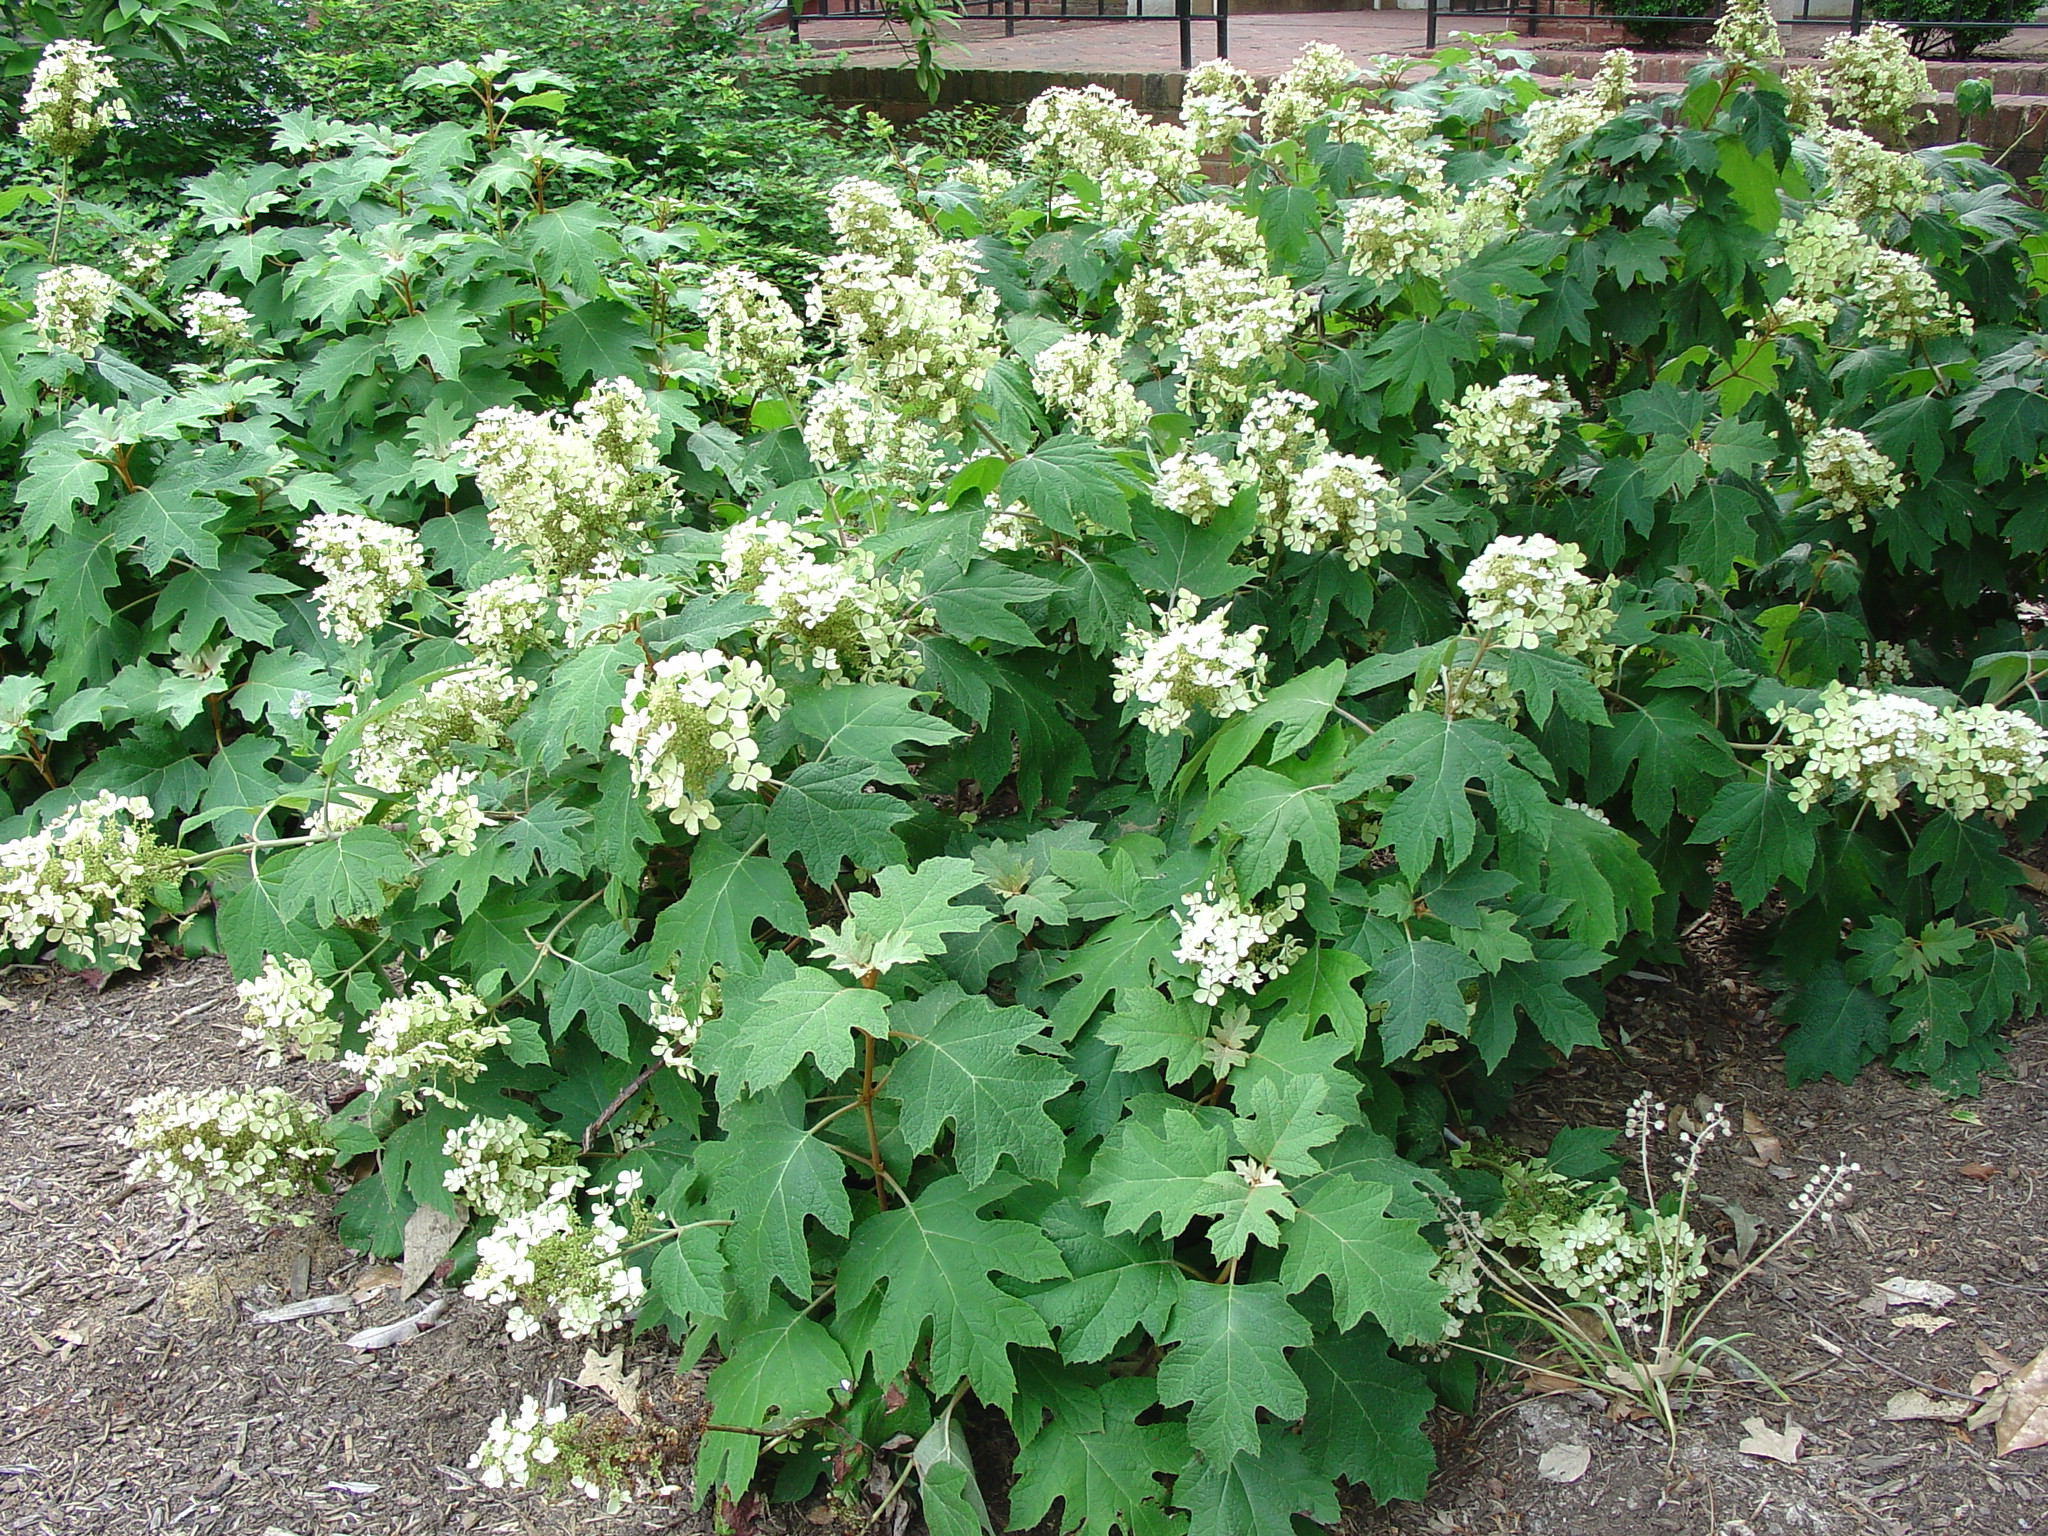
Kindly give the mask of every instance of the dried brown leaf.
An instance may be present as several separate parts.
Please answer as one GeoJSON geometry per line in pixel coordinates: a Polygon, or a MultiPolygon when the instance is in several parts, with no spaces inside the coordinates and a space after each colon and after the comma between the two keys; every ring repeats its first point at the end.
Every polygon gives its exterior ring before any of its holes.
{"type": "Polygon", "coordinates": [[[1961,1422],[1975,1411],[1971,1403],[1932,1396],[1918,1388],[1898,1392],[1890,1398],[1881,1416],[1888,1421],[1926,1420],[1949,1423],[1961,1422]]]}
{"type": "Polygon", "coordinates": [[[1788,1417],[1783,1430],[1773,1430],[1761,1416],[1743,1420],[1743,1428],[1749,1433],[1736,1447],[1740,1453],[1774,1460],[1787,1464],[1795,1464],[1805,1435],[1804,1428],[1788,1417]]]}
{"type": "Polygon", "coordinates": [[[1940,1308],[1955,1300],[1958,1293],[1954,1288],[1934,1281],[1894,1276],[1875,1286],[1875,1297],[1889,1307],[1913,1305],[1940,1308]]]}
{"type": "Polygon", "coordinates": [[[1998,1456],[2048,1445],[2048,1349],[2044,1349],[2023,1370],[2009,1380],[2006,1387],[2007,1399],[1996,1426],[1995,1445],[1998,1456]]]}
{"type": "Polygon", "coordinates": [[[1890,1324],[1896,1329],[1914,1329],[1931,1335],[1954,1324],[1955,1319],[1937,1316],[1931,1313],[1913,1313],[1890,1317],[1890,1324]]]}
{"type": "Polygon", "coordinates": [[[637,1423],[640,1419],[642,1369],[637,1367],[630,1372],[623,1370],[624,1346],[620,1346],[607,1355],[586,1347],[580,1374],[573,1384],[578,1387],[597,1390],[605,1396],[629,1419],[637,1423]]]}
{"type": "Polygon", "coordinates": [[[466,1216],[451,1216],[423,1203],[415,1209],[405,1223],[403,1237],[403,1263],[399,1291],[400,1299],[410,1298],[432,1277],[467,1226],[466,1216]]]}
{"type": "Polygon", "coordinates": [[[1584,1475],[1590,1465],[1591,1451],[1586,1444],[1574,1442],[1566,1442],[1551,1447],[1540,1456],[1537,1470],[1539,1478],[1548,1482],[1563,1484],[1574,1483],[1584,1475]]]}

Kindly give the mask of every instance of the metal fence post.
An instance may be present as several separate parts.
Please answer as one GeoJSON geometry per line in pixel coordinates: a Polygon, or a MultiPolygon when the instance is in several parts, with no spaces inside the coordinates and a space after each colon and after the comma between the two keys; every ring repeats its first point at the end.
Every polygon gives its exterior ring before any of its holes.
{"type": "Polygon", "coordinates": [[[1850,22],[1851,35],[1860,35],[1864,25],[1863,10],[1863,0],[1852,0],[1852,6],[1850,22]]]}
{"type": "Polygon", "coordinates": [[[1176,10],[1180,47],[1180,69],[1185,72],[1192,68],[1192,0],[1176,0],[1176,10]]]}
{"type": "Polygon", "coordinates": [[[1432,51],[1437,47],[1438,24],[1438,0],[1426,0],[1426,47],[1432,51]]]}

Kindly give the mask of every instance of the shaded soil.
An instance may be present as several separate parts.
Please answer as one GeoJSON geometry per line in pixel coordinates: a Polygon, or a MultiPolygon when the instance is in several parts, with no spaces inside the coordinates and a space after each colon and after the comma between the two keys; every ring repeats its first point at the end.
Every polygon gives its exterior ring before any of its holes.
{"type": "MultiPolygon", "coordinates": [[[[1696,1395],[1674,1452],[1652,1424],[1617,1421],[1606,1396],[1545,1391],[1525,1377],[1488,1384],[1472,1419],[1441,1415],[1435,1427],[1442,1462],[1427,1502],[1360,1516],[1355,1536],[1431,1533],[1773,1536],[1777,1533],[2003,1536],[2048,1529],[2048,1448],[1995,1458],[1991,1429],[1882,1419],[1889,1400],[1916,1385],[1969,1399],[1974,1385],[2028,1363],[2048,1341],[2048,1025],[2037,1021],[2012,1037],[2009,1080],[1988,1082],[1982,1099],[1951,1104],[1916,1083],[1874,1068],[1848,1086],[1830,1080],[1788,1090],[1761,992],[1712,963],[1674,982],[1623,983],[1605,1030],[1615,1050],[1579,1057],[1526,1090],[1499,1134],[1536,1150],[1564,1125],[1619,1125],[1625,1108],[1645,1088],[1675,1106],[1724,1102],[1739,1133],[1703,1170],[1702,1193],[1763,1221],[1762,1249],[1790,1218],[1785,1202],[1817,1167],[1845,1154],[1863,1165],[1851,1203],[1825,1227],[1814,1225],[1735,1291],[1708,1332],[1749,1336],[1739,1347],[1791,1400],[1722,1373],[1696,1395]],[[1781,1432],[1789,1419],[1807,1431],[1795,1465],[1740,1453],[1752,1417],[1781,1432]],[[1872,1291],[1893,1276],[1941,1282],[1959,1293],[1946,1307],[1885,1306],[1872,1291]],[[1585,1473],[1569,1485],[1544,1481],[1537,1468],[1545,1450],[1577,1444],[1592,1452],[1585,1473]],[[1913,1313],[1938,1320],[1933,1334],[1897,1322],[1913,1313]],[[1746,1110],[1762,1141],[1740,1134],[1746,1110]]],[[[1706,1209],[1724,1254],[1734,1247],[1733,1220],[1706,1209]]]]}
{"type": "MultiPolygon", "coordinates": [[[[679,1499],[608,1513],[584,1500],[490,1493],[463,1469],[490,1419],[530,1392],[581,1408],[602,1403],[573,1382],[583,1351],[548,1337],[513,1345],[494,1310],[456,1296],[438,1327],[398,1347],[366,1354],[344,1344],[355,1330],[414,1314],[380,1267],[335,1246],[327,1226],[263,1233],[230,1214],[193,1221],[128,1188],[112,1131],[130,1100],[161,1087],[277,1083],[319,1096],[340,1079],[332,1068],[271,1067],[238,1039],[238,1010],[225,969],[204,961],[119,980],[97,995],[83,981],[33,969],[0,976],[0,1530],[87,1536],[186,1531],[237,1536],[313,1536],[318,1533],[710,1531],[679,1499]],[[250,1314],[300,1297],[360,1293],[364,1304],[330,1316],[255,1325],[250,1314]]],[[[1613,1051],[1579,1058],[1528,1088],[1498,1133],[1535,1149],[1563,1125],[1613,1125],[1644,1087],[1676,1106],[1714,1099],[1761,1129],[1709,1163],[1704,1193],[1774,1227],[1809,1171],[1845,1151],[1866,1168],[1850,1207],[1738,1290],[1715,1331],[1754,1335],[1742,1347],[1792,1401],[1724,1375],[1697,1396],[1674,1454],[1647,1424],[1616,1419],[1603,1398],[1528,1390],[1513,1377],[1485,1387],[1476,1415],[1435,1421],[1443,1466],[1426,1503],[1352,1515],[1351,1535],[1602,1532],[1602,1536],[1770,1536],[1774,1533],[2001,1536],[2048,1529],[2048,1448],[1994,1458],[1990,1430],[1880,1419],[1888,1399],[1914,1382],[1957,1395],[2048,1345],[2048,1026],[2032,1025],[2012,1041],[2012,1076],[1961,1106],[1884,1072],[1787,1091],[1760,993],[1708,954],[1680,980],[1624,983],[1607,1024],[1613,1051]],[[1893,1326],[1903,1311],[1871,1302],[1874,1285],[1895,1275],[1942,1282],[1958,1291],[1934,1334],[1893,1326]],[[1796,1465],[1738,1452],[1749,1417],[1782,1429],[1788,1416],[1807,1431],[1796,1465]],[[1557,1445],[1585,1445],[1588,1469],[1570,1485],[1539,1479],[1538,1457],[1557,1445]]],[[[693,1419],[695,1377],[673,1378],[656,1348],[641,1348],[653,1408],[677,1423],[693,1419]]],[[[820,1529],[792,1510],[789,1529],[820,1529]]]]}

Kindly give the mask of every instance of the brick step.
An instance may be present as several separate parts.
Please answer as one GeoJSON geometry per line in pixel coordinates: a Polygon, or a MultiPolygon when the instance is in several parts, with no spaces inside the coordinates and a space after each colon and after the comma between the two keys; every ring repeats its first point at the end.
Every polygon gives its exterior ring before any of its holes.
{"type": "MultiPolygon", "coordinates": [[[[1951,95],[1957,85],[1971,78],[1985,81],[1999,98],[2048,96],[2048,64],[1983,62],[1977,63],[1931,63],[1927,66],[1932,87],[1943,96],[1951,95]]],[[[1588,77],[1598,68],[1603,50],[1562,46],[1544,46],[1540,37],[1533,42],[1536,72],[1541,75],[1588,77]]],[[[1643,81],[1674,83],[1684,81],[1689,70],[1700,62],[1699,54],[1650,52],[1637,49],[1635,74],[1643,81]]],[[[1794,67],[1815,61],[1792,59],[1777,68],[1794,67]]]]}

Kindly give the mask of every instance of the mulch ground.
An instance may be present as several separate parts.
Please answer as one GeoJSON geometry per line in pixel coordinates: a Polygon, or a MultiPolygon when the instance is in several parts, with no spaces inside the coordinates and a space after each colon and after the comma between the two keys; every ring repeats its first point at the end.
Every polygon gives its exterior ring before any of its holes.
{"type": "MultiPolygon", "coordinates": [[[[357,1330],[414,1314],[426,1297],[400,1301],[388,1270],[338,1247],[328,1226],[264,1234],[229,1214],[193,1220],[126,1186],[123,1153],[109,1138],[129,1101],[161,1087],[275,1083],[319,1095],[335,1080],[331,1069],[270,1066],[241,1042],[232,985],[220,965],[204,961],[118,979],[100,994],[78,979],[25,968],[0,977],[0,1530],[88,1536],[184,1531],[232,1536],[313,1536],[318,1533],[710,1531],[680,1498],[620,1510],[478,1488],[464,1466],[491,1418],[528,1392],[595,1409],[602,1401],[572,1386],[583,1352],[547,1338],[513,1345],[494,1310],[454,1296],[439,1326],[395,1348],[361,1353],[343,1342],[357,1330]],[[351,1310],[272,1325],[251,1314],[308,1296],[360,1295],[351,1310]]],[[[1625,984],[1608,1024],[1613,1051],[1580,1058],[1530,1087],[1498,1134],[1539,1147],[1559,1125],[1613,1125],[1643,1087],[1678,1105],[1704,1095],[1763,1129],[1710,1164],[1704,1192],[1773,1224],[1811,1169],[1845,1151],[1866,1167],[1851,1207],[1739,1290],[1718,1331],[1751,1333],[1743,1349],[1792,1399],[1788,1407],[1757,1383],[1716,1380],[1698,1394],[1676,1449],[1596,1395],[1532,1391],[1512,1377],[1484,1390],[1477,1415],[1435,1422],[1443,1466],[1426,1503],[1352,1515],[1352,1536],[1437,1533],[1767,1536],[1776,1532],[2004,1536],[2048,1527],[2048,1448],[1994,1459],[1989,1431],[1879,1418],[1889,1397],[1915,1383],[1953,1394],[2048,1345],[2047,1027],[2022,1029],[2011,1044],[2012,1075],[1961,1106],[1884,1072],[1787,1091],[1759,996],[1738,975],[1707,968],[1675,980],[1625,984]],[[1897,1274],[1956,1289],[1934,1334],[1895,1327],[1872,1287],[1897,1274]],[[1749,1417],[1781,1430],[1788,1416],[1806,1431],[1798,1462],[1787,1466],[1738,1452],[1749,1417]],[[1582,1444],[1588,1469],[1569,1485],[1536,1476],[1544,1450],[1582,1444]]],[[[696,1382],[672,1377],[653,1346],[638,1347],[658,1411],[687,1421],[696,1382]]],[[[792,1510],[789,1529],[821,1529],[792,1510]]]]}

